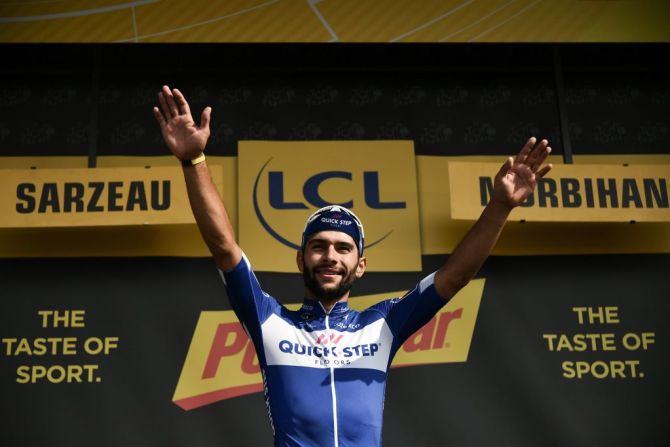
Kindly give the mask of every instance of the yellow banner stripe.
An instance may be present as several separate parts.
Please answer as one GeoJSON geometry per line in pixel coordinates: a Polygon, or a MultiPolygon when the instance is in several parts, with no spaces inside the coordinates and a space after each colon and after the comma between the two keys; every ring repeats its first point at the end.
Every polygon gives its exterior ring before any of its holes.
{"type": "Polygon", "coordinates": [[[670,3],[666,0],[605,1],[557,0],[232,0],[222,2],[203,0],[91,0],[35,1],[10,0],[0,3],[0,42],[329,42],[440,42],[670,42],[670,3]]]}
{"type": "MultiPolygon", "coordinates": [[[[207,257],[209,253],[195,225],[159,225],[101,228],[25,229],[0,229],[0,257],[146,256],[168,256],[207,257]]],[[[500,255],[601,254],[614,253],[670,253],[670,225],[666,223],[529,223],[509,222],[493,253],[500,255]]],[[[423,255],[449,254],[471,225],[470,221],[455,221],[450,218],[447,167],[449,161],[501,162],[499,156],[454,157],[437,156],[416,156],[421,236],[421,250],[423,255]]],[[[6,169],[82,167],[86,165],[86,157],[0,157],[0,169],[6,169]]],[[[207,163],[223,166],[223,196],[233,223],[237,224],[237,157],[208,156],[207,163]]],[[[574,156],[576,164],[670,164],[670,155],[633,155],[585,156],[574,156]]],[[[173,166],[177,163],[172,156],[160,157],[98,157],[98,166],[173,166]]],[[[552,157],[552,163],[561,163],[556,157],[552,157]]]]}

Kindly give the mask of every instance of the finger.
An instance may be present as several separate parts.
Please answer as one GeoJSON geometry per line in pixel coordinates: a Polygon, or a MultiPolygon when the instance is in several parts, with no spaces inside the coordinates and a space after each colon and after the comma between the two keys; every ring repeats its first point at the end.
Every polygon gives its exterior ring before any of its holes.
{"type": "Polygon", "coordinates": [[[517,172],[521,177],[526,179],[530,179],[533,177],[533,173],[530,168],[526,165],[524,164],[520,164],[522,165],[518,165],[517,172]]]}
{"type": "Polygon", "coordinates": [[[211,107],[207,106],[203,111],[201,115],[200,126],[201,129],[206,129],[208,132],[209,130],[211,114],[211,107]]]}
{"type": "Polygon", "coordinates": [[[543,150],[537,154],[535,156],[532,161],[532,165],[530,165],[530,166],[533,171],[534,172],[538,170],[542,164],[550,154],[552,150],[550,146],[545,146],[543,150]]]}
{"type": "Polygon", "coordinates": [[[170,113],[169,117],[175,117],[179,115],[178,107],[177,106],[173,95],[171,91],[168,86],[163,86],[162,92],[167,104],[170,113]]]}
{"type": "Polygon", "coordinates": [[[521,150],[514,161],[516,163],[523,163],[526,158],[528,155],[532,150],[536,142],[536,138],[535,137],[531,137],[522,148],[521,150]]]}
{"type": "Polygon", "coordinates": [[[166,122],[162,114],[158,108],[159,107],[153,107],[153,113],[156,120],[162,129],[166,126],[166,122]]]}
{"type": "Polygon", "coordinates": [[[162,90],[158,95],[159,103],[160,104],[163,117],[166,122],[170,120],[171,116],[170,110],[167,103],[166,98],[162,90]]]}
{"type": "Polygon", "coordinates": [[[546,139],[542,139],[539,143],[537,143],[528,156],[524,162],[527,165],[532,169],[535,164],[537,164],[538,159],[543,160],[546,158],[546,149],[548,145],[548,141],[546,139]]]}
{"type": "Polygon", "coordinates": [[[182,115],[183,114],[190,115],[191,113],[190,108],[185,98],[181,92],[177,89],[173,89],[173,94],[177,104],[182,115]]]}
{"type": "Polygon", "coordinates": [[[538,179],[543,177],[552,169],[553,165],[551,164],[547,164],[535,174],[538,179]]]}

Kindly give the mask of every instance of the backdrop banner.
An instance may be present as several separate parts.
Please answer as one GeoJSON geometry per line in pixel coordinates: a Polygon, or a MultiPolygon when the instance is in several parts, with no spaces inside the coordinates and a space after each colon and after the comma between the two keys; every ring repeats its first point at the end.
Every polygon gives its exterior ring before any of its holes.
{"type": "Polygon", "coordinates": [[[248,256],[256,261],[256,271],[295,272],[295,252],[300,249],[302,231],[308,216],[321,207],[334,204],[348,207],[361,218],[365,231],[365,254],[376,260],[367,265],[371,271],[421,271],[421,244],[416,170],[413,141],[405,141],[241,141],[239,145],[238,168],[238,239],[248,256]]]}
{"type": "MultiPolygon", "coordinates": [[[[525,204],[514,210],[511,220],[557,222],[670,222],[670,211],[669,190],[670,168],[666,165],[626,165],[556,164],[548,176],[539,181],[538,186],[525,204]]],[[[494,177],[500,168],[499,164],[485,163],[451,162],[449,166],[451,213],[453,219],[477,219],[493,194],[494,177]]]]}
{"type": "MultiPolygon", "coordinates": [[[[410,339],[415,350],[395,359],[406,367],[390,369],[385,406],[384,445],[579,446],[666,445],[670,363],[666,316],[670,310],[670,283],[664,279],[670,268],[670,255],[641,255],[492,257],[486,262],[472,290],[445,307],[444,313],[410,339]],[[448,356],[462,345],[461,334],[468,343],[465,356],[448,356]],[[409,355],[441,356],[436,361],[411,359],[409,355]],[[441,338],[440,321],[451,321],[441,338]],[[473,320],[466,324],[466,311],[473,320]]],[[[219,274],[209,258],[134,258],[0,259],[0,276],[3,284],[0,305],[0,381],[3,397],[0,404],[4,420],[0,445],[137,446],[155,445],[174,446],[271,445],[271,433],[259,384],[234,397],[210,400],[185,411],[178,398],[197,395],[206,383],[210,390],[222,390],[239,376],[242,364],[254,369],[253,355],[245,359],[246,339],[235,338],[232,326],[223,344],[230,351],[242,346],[235,363],[225,356],[212,357],[217,362],[214,376],[206,377],[206,364],[196,363],[192,371],[200,390],[183,388],[193,349],[210,353],[215,333],[200,337],[202,328],[235,323],[219,274]]],[[[444,256],[423,256],[424,272],[370,273],[354,285],[352,302],[394,297],[440,266],[444,256]]],[[[287,304],[302,301],[302,280],[298,274],[258,273],[260,284],[287,304]]]]}
{"type": "MultiPolygon", "coordinates": [[[[149,224],[176,224],[195,223],[190,207],[181,167],[154,167],[150,168],[122,167],[124,168],[3,170],[0,179],[0,227],[19,228],[44,227],[138,225],[149,224]]],[[[210,167],[213,180],[220,190],[222,181],[222,168],[215,165],[210,167]]]]}

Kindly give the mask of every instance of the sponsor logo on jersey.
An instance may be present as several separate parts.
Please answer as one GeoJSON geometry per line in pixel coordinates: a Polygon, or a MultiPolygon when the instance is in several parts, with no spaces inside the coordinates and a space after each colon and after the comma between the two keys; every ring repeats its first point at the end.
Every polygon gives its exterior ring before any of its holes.
{"type": "Polygon", "coordinates": [[[316,344],[318,345],[337,344],[344,336],[344,334],[334,333],[332,333],[328,335],[324,334],[319,334],[317,338],[316,339],[316,344]]]}
{"type": "Polygon", "coordinates": [[[279,342],[278,348],[282,353],[301,356],[328,357],[340,357],[349,358],[354,356],[358,357],[363,356],[373,356],[380,350],[380,343],[361,344],[353,346],[348,346],[340,348],[337,346],[329,347],[313,346],[296,343],[287,340],[283,340],[279,342]]]}
{"type": "Polygon", "coordinates": [[[393,339],[391,332],[383,319],[379,319],[363,327],[358,327],[351,332],[347,331],[347,326],[342,323],[344,332],[331,329],[310,331],[297,327],[276,315],[272,315],[262,324],[263,339],[265,356],[268,366],[292,366],[314,368],[351,367],[366,369],[374,369],[385,372],[388,366],[388,360],[393,339]]]}

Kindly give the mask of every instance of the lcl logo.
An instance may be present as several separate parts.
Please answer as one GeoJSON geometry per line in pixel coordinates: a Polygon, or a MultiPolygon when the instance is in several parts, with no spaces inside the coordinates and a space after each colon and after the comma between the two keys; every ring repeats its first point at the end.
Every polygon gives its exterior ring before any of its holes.
{"type": "MultiPolygon", "coordinates": [[[[268,202],[270,207],[277,210],[308,210],[310,205],[319,208],[330,205],[339,205],[355,210],[355,204],[353,199],[343,202],[332,202],[323,197],[320,192],[320,186],[328,180],[337,179],[349,181],[355,181],[352,172],[346,171],[328,171],[316,173],[305,180],[302,187],[302,195],[305,201],[298,201],[290,202],[285,200],[284,172],[267,170],[268,202]]],[[[363,176],[363,193],[365,205],[370,209],[380,210],[403,209],[407,207],[406,201],[382,201],[380,197],[379,171],[364,171],[363,176]]],[[[262,213],[259,203],[259,185],[272,158],[271,156],[260,169],[255,180],[253,190],[253,204],[255,213],[259,221],[265,230],[279,242],[293,249],[300,250],[300,245],[287,239],[274,230],[262,213]]],[[[365,245],[366,249],[382,241],[394,231],[392,229],[383,236],[365,245]]]]}

